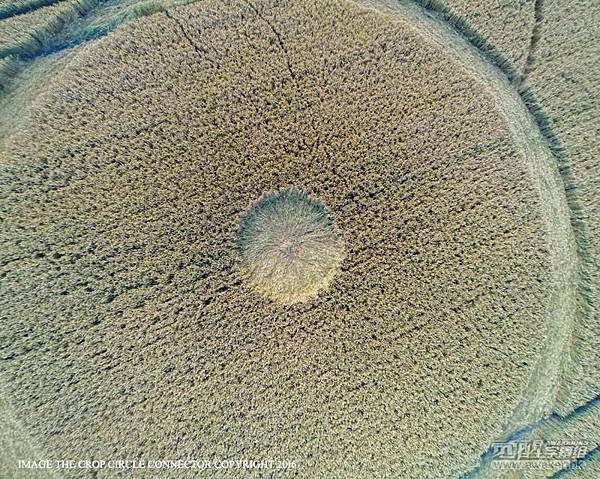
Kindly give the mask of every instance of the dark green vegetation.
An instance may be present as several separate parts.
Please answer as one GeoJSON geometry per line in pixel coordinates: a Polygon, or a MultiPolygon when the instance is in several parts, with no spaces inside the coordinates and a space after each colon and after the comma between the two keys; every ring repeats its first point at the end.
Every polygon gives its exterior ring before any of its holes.
{"type": "MultiPolygon", "coordinates": [[[[534,81],[535,61],[504,83],[459,49],[456,31],[438,37],[403,11],[369,9],[350,1],[224,2],[214,0],[162,12],[154,3],[135,8],[154,14],[62,55],[60,69],[39,69],[47,84],[21,76],[3,111],[21,111],[18,128],[1,129],[0,267],[0,366],[3,410],[10,411],[0,450],[1,473],[13,476],[15,456],[87,457],[204,458],[276,458],[297,460],[300,468],[279,477],[455,477],[474,468],[488,445],[521,424],[548,412],[561,386],[576,398],[590,398],[597,368],[580,366],[597,336],[588,324],[595,310],[587,297],[575,308],[573,270],[594,285],[582,250],[593,240],[592,222],[570,228],[567,206],[584,205],[583,188],[560,180],[584,181],[568,165],[569,150],[556,148],[553,123],[536,132],[514,87],[534,81]],[[239,219],[264,192],[284,190],[298,184],[328,207],[346,251],[330,286],[292,306],[257,294],[247,276],[248,262],[238,250],[239,219]],[[568,375],[572,364],[581,379],[560,385],[555,377],[568,375]]],[[[519,17],[519,33],[505,50],[492,32],[477,34],[517,63],[536,53],[521,41],[536,15],[523,4],[523,19],[512,6],[494,18],[519,17]]],[[[214,471],[148,471],[143,477],[249,477],[248,470],[214,471]]],[[[561,427],[597,431],[594,407],[561,427]]],[[[479,21],[491,31],[508,29],[484,19],[479,21]]],[[[453,22],[454,27],[467,27],[469,18],[453,22]]],[[[105,470],[98,477],[119,477],[105,470]]]]}

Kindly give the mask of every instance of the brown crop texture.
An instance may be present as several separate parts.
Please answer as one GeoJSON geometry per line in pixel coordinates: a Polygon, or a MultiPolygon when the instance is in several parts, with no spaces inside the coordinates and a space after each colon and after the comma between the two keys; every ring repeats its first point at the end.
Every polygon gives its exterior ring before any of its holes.
{"type": "MultiPolygon", "coordinates": [[[[529,119],[517,94],[473,59],[407,16],[342,0],[237,2],[210,0],[144,17],[100,40],[82,45],[27,108],[27,117],[0,142],[0,242],[0,309],[5,326],[0,338],[0,391],[20,417],[13,434],[50,457],[135,456],[142,450],[147,458],[232,457],[295,459],[300,467],[288,477],[454,477],[474,467],[489,443],[546,410],[554,395],[548,387],[561,360],[562,309],[572,257],[560,247],[572,242],[557,165],[541,167],[540,136],[521,126],[529,119]],[[270,192],[296,191],[282,212],[303,212],[300,233],[309,239],[309,256],[326,260],[318,274],[290,274],[289,261],[263,268],[263,236],[248,227],[270,192]],[[306,198],[320,201],[318,209],[306,208],[306,198]],[[318,242],[308,224],[318,227],[318,242]]],[[[160,471],[144,471],[144,478],[260,477],[261,470],[160,471]]],[[[271,226],[286,233],[292,217],[277,213],[271,226]]],[[[98,477],[119,477],[112,470],[98,477]]],[[[299,273],[307,264],[293,263],[299,273]]]]}
{"type": "Polygon", "coordinates": [[[600,395],[600,318],[600,210],[598,201],[600,186],[600,152],[600,99],[595,90],[600,78],[600,5],[597,1],[543,0],[519,2],[465,2],[461,0],[418,0],[420,4],[443,17],[471,42],[481,48],[491,62],[499,66],[514,82],[542,130],[552,150],[562,175],[577,243],[576,261],[579,277],[576,281],[579,308],[567,342],[568,353],[563,356],[560,385],[554,406],[565,414],[600,395]]]}

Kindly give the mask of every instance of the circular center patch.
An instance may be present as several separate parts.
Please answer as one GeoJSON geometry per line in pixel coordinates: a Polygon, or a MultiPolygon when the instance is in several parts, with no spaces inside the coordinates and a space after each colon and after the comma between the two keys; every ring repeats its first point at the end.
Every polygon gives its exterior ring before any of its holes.
{"type": "Polygon", "coordinates": [[[315,295],[329,284],[343,258],[343,244],[341,239],[332,228],[332,224],[322,203],[295,189],[289,189],[280,192],[266,194],[242,216],[238,233],[238,245],[249,280],[255,289],[274,300],[289,303],[301,301],[315,295]]]}

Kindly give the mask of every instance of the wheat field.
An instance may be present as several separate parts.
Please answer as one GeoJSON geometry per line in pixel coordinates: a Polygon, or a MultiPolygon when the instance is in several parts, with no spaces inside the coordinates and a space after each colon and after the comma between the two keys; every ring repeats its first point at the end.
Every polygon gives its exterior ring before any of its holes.
{"type": "Polygon", "coordinates": [[[596,477],[598,471],[600,382],[598,164],[599,7],[592,1],[254,0],[51,2],[2,0],[0,14],[0,478],[389,478],[596,477]],[[494,444],[525,442],[571,441],[586,447],[577,461],[547,462],[542,469],[509,471],[495,469],[494,444]],[[205,461],[205,467],[84,468],[30,468],[19,462],[50,459],[205,461]],[[274,461],[268,468],[241,466],[234,461],[274,461]]]}

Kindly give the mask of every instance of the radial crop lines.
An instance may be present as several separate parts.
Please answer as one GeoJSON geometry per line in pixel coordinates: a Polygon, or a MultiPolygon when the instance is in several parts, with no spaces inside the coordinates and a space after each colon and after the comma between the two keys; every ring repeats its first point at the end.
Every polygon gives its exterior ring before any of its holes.
{"type": "Polygon", "coordinates": [[[238,247],[247,272],[249,281],[258,291],[275,300],[290,303],[305,301],[328,286],[344,256],[342,241],[333,229],[323,205],[298,189],[288,189],[280,192],[267,194],[241,218],[238,236],[238,247]]]}
{"type": "Polygon", "coordinates": [[[209,56],[207,49],[197,45],[188,34],[185,28],[179,19],[175,17],[167,10],[165,10],[164,13],[166,17],[173,21],[177,26],[182,34],[189,44],[196,52],[201,60],[205,60],[209,62],[218,68],[218,63],[209,56]]]}
{"type": "Polygon", "coordinates": [[[253,3],[248,0],[243,0],[255,13],[263,22],[267,24],[275,36],[279,46],[285,57],[287,68],[289,72],[292,79],[295,79],[295,75],[292,66],[289,53],[283,41],[282,37],[280,33],[273,24],[253,3]]]}
{"type": "Polygon", "coordinates": [[[531,37],[526,59],[521,77],[519,81],[521,83],[525,82],[529,73],[533,66],[538,43],[540,39],[540,29],[542,18],[543,0],[535,0],[534,11],[534,22],[532,30],[531,37]]]}

